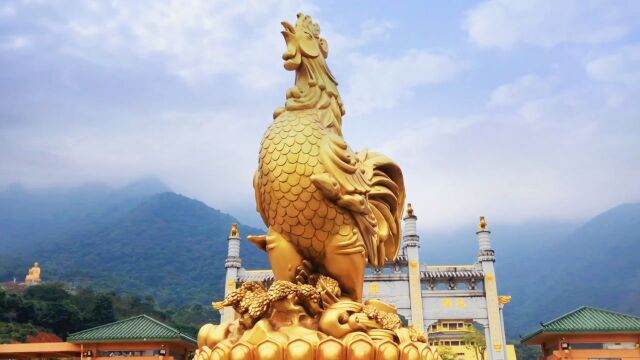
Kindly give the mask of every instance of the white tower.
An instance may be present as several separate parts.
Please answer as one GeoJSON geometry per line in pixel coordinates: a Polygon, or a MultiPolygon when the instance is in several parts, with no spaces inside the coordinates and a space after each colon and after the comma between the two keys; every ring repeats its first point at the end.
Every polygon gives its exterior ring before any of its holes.
{"type": "Polygon", "coordinates": [[[416,328],[424,331],[424,324],[421,287],[419,253],[420,240],[416,228],[417,216],[415,215],[410,203],[407,206],[406,216],[404,218],[405,226],[403,240],[403,250],[407,256],[408,266],[409,288],[411,315],[410,324],[416,328]]]}
{"type": "MultiPolygon", "coordinates": [[[[237,224],[232,224],[230,234],[228,237],[228,255],[225,262],[226,273],[225,284],[225,298],[233,291],[236,289],[236,281],[240,267],[241,269],[240,246],[240,235],[237,228],[237,224]]],[[[225,307],[220,311],[221,315],[221,323],[232,322],[235,318],[235,310],[231,307],[225,307]]]]}
{"type": "Polygon", "coordinates": [[[500,311],[494,266],[495,255],[491,245],[490,232],[488,228],[484,217],[480,217],[480,222],[476,233],[478,237],[479,247],[478,262],[481,266],[484,274],[484,285],[486,302],[488,319],[488,323],[485,327],[485,339],[489,356],[489,360],[506,360],[504,337],[504,331],[500,311]]]}

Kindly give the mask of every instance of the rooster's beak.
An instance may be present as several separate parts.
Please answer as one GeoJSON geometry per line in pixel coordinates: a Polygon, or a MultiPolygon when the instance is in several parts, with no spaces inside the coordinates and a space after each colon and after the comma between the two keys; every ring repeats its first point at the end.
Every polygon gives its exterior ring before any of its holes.
{"type": "Polygon", "coordinates": [[[295,33],[295,28],[289,23],[285,21],[282,21],[281,23],[285,30],[284,32],[293,33],[295,33]]]}

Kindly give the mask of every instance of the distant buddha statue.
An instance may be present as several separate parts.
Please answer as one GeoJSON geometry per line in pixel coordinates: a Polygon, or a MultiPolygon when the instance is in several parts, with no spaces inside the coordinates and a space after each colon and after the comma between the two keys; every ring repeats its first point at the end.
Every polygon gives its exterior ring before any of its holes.
{"type": "Polygon", "coordinates": [[[38,263],[36,261],[33,266],[29,269],[28,273],[25,278],[25,283],[29,285],[33,285],[40,284],[41,280],[40,276],[41,272],[41,270],[38,263]]]}

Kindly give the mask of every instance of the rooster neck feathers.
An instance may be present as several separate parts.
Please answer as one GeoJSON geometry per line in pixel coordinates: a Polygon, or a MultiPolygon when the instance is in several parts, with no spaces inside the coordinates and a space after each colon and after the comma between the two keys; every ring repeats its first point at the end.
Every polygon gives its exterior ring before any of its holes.
{"type": "Polygon", "coordinates": [[[299,13],[295,28],[287,22],[282,23],[285,29],[282,33],[287,43],[287,50],[283,55],[286,70],[295,70],[296,74],[295,85],[287,91],[286,96],[285,108],[278,108],[274,113],[274,118],[286,111],[292,111],[312,109],[318,109],[324,128],[333,129],[337,134],[341,134],[341,119],[345,112],[337,87],[338,84],[327,65],[325,60],[328,55],[328,46],[326,40],[320,37],[320,29],[318,25],[312,22],[311,17],[299,13]]]}

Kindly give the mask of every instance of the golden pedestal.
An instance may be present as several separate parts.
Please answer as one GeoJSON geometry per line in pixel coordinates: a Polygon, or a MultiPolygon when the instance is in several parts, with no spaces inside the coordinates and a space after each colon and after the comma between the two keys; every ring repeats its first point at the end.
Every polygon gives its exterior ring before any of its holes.
{"type": "Polygon", "coordinates": [[[211,349],[205,345],[200,348],[194,359],[198,360],[275,359],[281,360],[316,359],[320,360],[329,359],[370,360],[374,359],[381,360],[436,360],[440,358],[434,347],[430,347],[423,343],[406,342],[400,345],[388,340],[381,341],[373,339],[365,334],[354,334],[348,338],[341,340],[330,337],[315,343],[302,338],[292,338],[285,341],[274,339],[266,339],[256,345],[241,341],[233,345],[219,344],[211,349]]]}
{"type": "MultiPolygon", "coordinates": [[[[194,360],[237,359],[376,359],[384,360],[398,359],[440,359],[436,349],[426,345],[426,337],[422,331],[409,327],[404,327],[393,306],[376,300],[370,300],[360,303],[341,296],[341,291],[335,280],[321,275],[313,275],[308,277],[298,276],[305,284],[295,284],[279,279],[268,290],[258,283],[246,283],[226,297],[225,301],[214,303],[216,310],[226,306],[233,306],[240,316],[232,322],[219,325],[207,324],[200,329],[198,336],[198,348],[194,360]]],[[[304,269],[298,269],[298,273],[304,273],[304,269]]]]}

